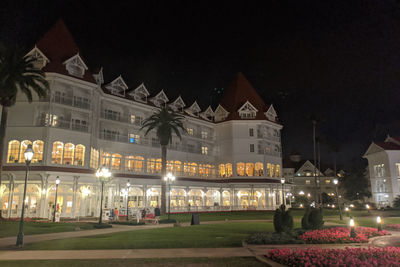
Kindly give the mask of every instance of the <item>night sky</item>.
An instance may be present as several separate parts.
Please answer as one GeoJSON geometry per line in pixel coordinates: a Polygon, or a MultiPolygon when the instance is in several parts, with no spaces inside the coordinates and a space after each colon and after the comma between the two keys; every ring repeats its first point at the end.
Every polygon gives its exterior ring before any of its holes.
{"type": "Polygon", "coordinates": [[[340,143],[339,163],[346,165],[354,158],[359,160],[372,140],[383,140],[387,134],[400,135],[399,113],[400,108],[400,5],[395,1],[253,1],[243,1],[239,4],[228,1],[110,1],[106,5],[96,1],[6,1],[0,4],[0,40],[7,44],[16,43],[29,49],[61,16],[72,32],[87,64],[92,68],[103,66],[106,80],[110,81],[121,74],[130,87],[136,87],[143,81],[152,94],[164,88],[171,100],[180,93],[188,106],[196,99],[203,109],[220,96],[212,93],[227,86],[238,71],[242,71],[267,103],[273,103],[284,126],[282,142],[284,153],[288,154],[295,150],[307,157],[312,158],[312,126],[310,118],[313,114],[321,120],[317,131],[322,143],[321,150],[322,165],[331,164],[333,156],[327,144],[340,143]]]}

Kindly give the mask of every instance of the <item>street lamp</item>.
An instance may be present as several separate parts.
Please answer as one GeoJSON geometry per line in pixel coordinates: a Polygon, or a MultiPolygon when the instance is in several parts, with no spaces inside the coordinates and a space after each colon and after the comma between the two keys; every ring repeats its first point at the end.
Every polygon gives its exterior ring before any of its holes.
{"type": "Polygon", "coordinates": [[[171,181],[172,183],[175,179],[175,176],[173,174],[169,173],[164,177],[164,182],[165,180],[168,186],[168,193],[169,191],[168,198],[168,220],[170,220],[170,210],[171,194],[171,181]]]}
{"type": "Polygon", "coordinates": [[[60,180],[59,176],[57,176],[56,181],[56,190],[55,199],[55,203],[53,217],[53,222],[55,222],[55,219],[57,207],[57,198],[58,190],[58,186],[60,182],[60,180]]]}
{"type": "Polygon", "coordinates": [[[337,203],[339,210],[340,220],[343,220],[342,215],[341,206],[339,200],[340,202],[339,197],[338,190],[338,186],[337,186],[339,181],[337,180],[339,179],[334,179],[333,182],[335,184],[335,188],[336,194],[337,203]]]}
{"type": "Polygon", "coordinates": [[[127,185],[127,189],[126,193],[127,191],[127,196],[126,209],[127,221],[129,221],[129,215],[128,217],[129,213],[128,215],[129,209],[129,189],[131,185],[129,181],[129,179],[126,185],[127,185]]]}
{"type": "Polygon", "coordinates": [[[26,194],[27,182],[28,178],[29,166],[34,155],[34,152],[32,148],[32,146],[30,143],[24,153],[24,154],[26,166],[26,170],[25,181],[23,198],[22,205],[21,217],[19,227],[19,232],[17,238],[16,246],[18,246],[22,247],[23,243],[23,228],[24,220],[25,202],[26,194]]]}
{"type": "Polygon", "coordinates": [[[382,220],[380,216],[378,216],[377,219],[378,228],[377,228],[379,232],[382,231],[382,220]]]}
{"type": "Polygon", "coordinates": [[[350,237],[355,238],[356,236],[355,228],[355,224],[354,219],[351,218],[349,222],[349,225],[351,229],[350,230],[350,237]]]}
{"type": "Polygon", "coordinates": [[[350,217],[350,212],[349,214],[350,210],[347,206],[345,209],[345,211],[347,215],[347,217],[350,217]]]}
{"type": "Polygon", "coordinates": [[[102,222],[102,211],[103,199],[104,183],[109,180],[111,176],[111,172],[105,167],[100,167],[96,172],[96,176],[101,182],[101,198],[100,213],[99,224],[103,223],[102,222]]]}
{"type": "Polygon", "coordinates": [[[282,177],[280,180],[282,187],[282,205],[285,205],[284,190],[285,178],[282,177]]]}

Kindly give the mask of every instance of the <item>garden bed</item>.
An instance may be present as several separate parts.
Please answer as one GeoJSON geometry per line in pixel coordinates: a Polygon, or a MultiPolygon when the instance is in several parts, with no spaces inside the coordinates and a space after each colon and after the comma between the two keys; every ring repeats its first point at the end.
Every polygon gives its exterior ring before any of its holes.
{"type": "Polygon", "coordinates": [[[288,249],[275,249],[271,250],[267,253],[266,257],[278,263],[288,266],[346,266],[350,267],[367,266],[400,266],[400,248],[389,247],[387,248],[367,248],[369,249],[359,248],[333,249],[322,249],[318,248],[298,249],[294,250],[288,249]]]}
{"type": "Polygon", "coordinates": [[[388,224],[390,225],[385,225],[384,228],[389,230],[400,231],[400,224],[388,224]]]}

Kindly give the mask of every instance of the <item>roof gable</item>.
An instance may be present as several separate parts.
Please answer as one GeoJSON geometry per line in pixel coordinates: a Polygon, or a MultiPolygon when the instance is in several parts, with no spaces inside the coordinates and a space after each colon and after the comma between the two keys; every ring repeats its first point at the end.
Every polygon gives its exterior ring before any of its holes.
{"type": "Polygon", "coordinates": [[[126,84],[121,75],[114,79],[113,81],[106,85],[105,86],[106,89],[110,90],[111,93],[116,95],[125,96],[125,92],[128,88],[127,84],[126,84]]]}
{"type": "Polygon", "coordinates": [[[169,100],[165,93],[164,92],[163,88],[158,94],[150,99],[150,100],[155,106],[160,107],[163,105],[165,105],[169,100]]]}
{"type": "Polygon", "coordinates": [[[97,83],[98,84],[100,85],[104,83],[103,68],[102,66],[97,74],[93,74],[93,76],[97,83]]]}
{"type": "Polygon", "coordinates": [[[169,105],[173,110],[177,112],[178,111],[183,111],[183,109],[186,105],[181,97],[182,96],[178,96],[176,100],[170,104],[169,105]]]}
{"type": "Polygon", "coordinates": [[[28,57],[30,57],[36,59],[34,63],[35,67],[41,69],[47,65],[50,61],[39,48],[36,47],[36,44],[35,47],[25,55],[28,57]]]}
{"type": "Polygon", "coordinates": [[[208,107],[204,112],[200,113],[200,117],[207,120],[212,121],[214,119],[215,115],[215,114],[212,109],[211,106],[208,106],[208,107]]]}
{"type": "Polygon", "coordinates": [[[277,114],[272,104],[271,104],[266,112],[264,113],[267,119],[271,121],[274,121],[274,123],[277,119],[277,114]]]}
{"type": "Polygon", "coordinates": [[[314,169],[315,169],[317,174],[319,174],[319,176],[323,176],[323,174],[317,167],[316,169],[313,163],[312,163],[308,160],[306,160],[302,166],[297,170],[295,175],[301,174],[298,176],[300,176],[304,173],[311,172],[311,176],[314,176],[314,169]]]}
{"type": "Polygon", "coordinates": [[[83,78],[85,72],[88,68],[82,59],[79,55],[79,53],[74,56],[70,58],[63,62],[63,65],[65,65],[66,69],[70,75],[75,76],[81,78],[83,78]]]}
{"type": "Polygon", "coordinates": [[[197,103],[197,101],[193,101],[195,102],[188,108],[184,111],[190,115],[199,116],[199,111],[200,113],[201,109],[197,103]]]}
{"type": "Polygon", "coordinates": [[[218,106],[215,111],[215,121],[217,122],[225,120],[228,116],[230,112],[227,111],[222,105],[218,105],[218,106]]]}
{"type": "Polygon", "coordinates": [[[130,92],[127,94],[131,96],[137,101],[146,103],[147,102],[147,98],[150,94],[144,84],[145,83],[141,83],[138,87],[131,92],[130,92]]]}
{"type": "Polygon", "coordinates": [[[251,118],[255,118],[256,114],[259,111],[248,101],[246,101],[243,105],[238,111],[240,118],[244,119],[251,118]]]}

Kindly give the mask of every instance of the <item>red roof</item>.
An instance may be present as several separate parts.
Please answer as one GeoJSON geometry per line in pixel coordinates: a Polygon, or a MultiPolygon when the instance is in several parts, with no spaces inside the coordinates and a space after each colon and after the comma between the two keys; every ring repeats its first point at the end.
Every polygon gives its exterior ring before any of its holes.
{"type": "MultiPolygon", "coordinates": [[[[224,93],[222,100],[220,104],[229,114],[226,120],[241,120],[238,111],[248,100],[258,111],[256,115],[255,120],[265,120],[267,119],[264,113],[268,110],[269,106],[270,105],[266,106],[263,100],[243,74],[239,72],[236,77],[234,81],[229,85],[227,89],[224,93]]],[[[248,118],[245,119],[248,120],[248,118]]]]}
{"type": "Polygon", "coordinates": [[[386,142],[376,142],[375,144],[384,149],[385,150],[400,150],[400,145],[394,144],[396,143],[386,142]]]}
{"type": "MultiPolygon", "coordinates": [[[[38,41],[36,45],[44,54],[50,61],[43,69],[46,72],[53,72],[77,78],[76,76],[69,75],[63,62],[74,56],[79,52],[79,48],[75,42],[73,37],[62,19],[59,19],[47,33],[38,41]]],[[[90,71],[86,70],[83,78],[82,79],[89,82],[96,83],[90,71]]]]}

